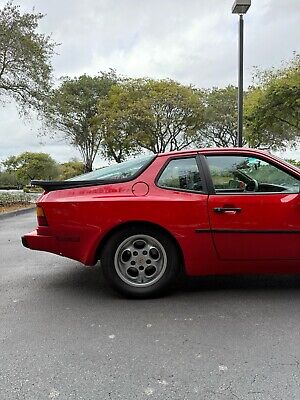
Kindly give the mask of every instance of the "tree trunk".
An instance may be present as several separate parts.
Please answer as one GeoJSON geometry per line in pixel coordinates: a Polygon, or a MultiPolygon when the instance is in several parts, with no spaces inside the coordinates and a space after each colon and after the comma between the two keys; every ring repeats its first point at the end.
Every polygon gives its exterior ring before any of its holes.
{"type": "Polygon", "coordinates": [[[85,173],[92,172],[93,168],[92,170],[92,162],[91,160],[87,160],[85,163],[84,171],[85,173]]]}

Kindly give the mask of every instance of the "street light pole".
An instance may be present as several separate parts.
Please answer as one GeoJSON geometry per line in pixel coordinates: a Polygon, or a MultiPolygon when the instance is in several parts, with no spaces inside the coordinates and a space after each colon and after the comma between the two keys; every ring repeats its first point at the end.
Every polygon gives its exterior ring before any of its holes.
{"type": "Polygon", "coordinates": [[[238,136],[237,145],[242,148],[243,134],[243,55],[244,27],[244,23],[243,16],[244,15],[240,14],[239,19],[239,37],[238,64],[238,119],[237,123],[238,127],[238,136]]]}
{"type": "Polygon", "coordinates": [[[237,135],[237,145],[242,148],[243,140],[243,57],[244,27],[244,23],[243,14],[246,14],[251,4],[251,0],[235,0],[232,9],[232,14],[239,14],[239,28],[238,51],[238,113],[237,126],[238,130],[237,135]]]}

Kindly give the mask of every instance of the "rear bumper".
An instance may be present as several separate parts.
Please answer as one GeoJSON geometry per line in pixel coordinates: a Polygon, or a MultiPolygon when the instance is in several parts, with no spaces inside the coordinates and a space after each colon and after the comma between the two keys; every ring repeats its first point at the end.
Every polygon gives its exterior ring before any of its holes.
{"type": "Polygon", "coordinates": [[[86,243],[81,240],[80,236],[76,235],[63,234],[57,235],[49,235],[45,228],[41,233],[40,230],[42,228],[38,228],[38,231],[36,230],[24,235],[21,239],[23,246],[32,250],[44,251],[48,252],[69,258],[80,262],[84,264],[89,266],[94,265],[97,260],[94,260],[93,254],[87,244],[89,241],[87,237],[86,243]]]}
{"type": "Polygon", "coordinates": [[[38,235],[36,230],[25,235],[21,238],[23,246],[30,249],[50,252],[56,254],[61,254],[60,251],[60,247],[58,242],[55,237],[51,236],[42,235],[38,235]]]}
{"type": "Polygon", "coordinates": [[[21,238],[22,244],[24,247],[29,248],[29,246],[27,242],[27,240],[25,236],[22,236],[21,238]]]}

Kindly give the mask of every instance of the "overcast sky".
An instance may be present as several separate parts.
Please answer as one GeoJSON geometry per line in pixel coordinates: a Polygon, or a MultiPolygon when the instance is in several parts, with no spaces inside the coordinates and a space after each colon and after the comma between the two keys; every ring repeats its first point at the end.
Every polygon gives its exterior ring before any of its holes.
{"type": "MultiPolygon", "coordinates": [[[[237,48],[238,16],[230,14],[233,0],[39,0],[20,0],[15,2],[25,11],[35,10],[46,15],[41,22],[40,29],[43,33],[52,34],[53,40],[61,44],[57,49],[57,54],[53,59],[55,79],[65,75],[74,77],[84,73],[93,75],[113,67],[120,74],[135,77],[171,78],[180,82],[200,87],[224,86],[237,83],[237,48]]],[[[279,66],[284,61],[291,59],[294,51],[300,52],[300,0],[252,0],[252,5],[245,18],[245,86],[250,84],[253,67],[268,68],[272,66],[279,66]]],[[[25,122],[19,118],[14,103],[0,108],[0,161],[13,154],[17,154],[23,151],[40,151],[49,152],[57,161],[66,161],[78,154],[76,150],[66,145],[59,139],[51,140],[46,137],[38,137],[37,133],[39,125],[34,116],[30,122],[25,122]]],[[[300,159],[300,148],[296,151],[287,155],[300,159]]],[[[98,159],[94,165],[100,165],[102,160],[98,159]]],[[[0,8],[7,2],[0,0],[0,8]]]]}

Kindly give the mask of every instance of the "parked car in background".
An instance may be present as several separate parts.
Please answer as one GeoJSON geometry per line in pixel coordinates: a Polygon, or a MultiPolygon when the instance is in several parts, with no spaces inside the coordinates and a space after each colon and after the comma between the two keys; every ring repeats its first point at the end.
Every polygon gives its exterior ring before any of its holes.
{"type": "Polygon", "coordinates": [[[34,181],[35,185],[41,186],[45,191],[37,202],[37,229],[22,238],[24,246],[31,249],[47,251],[77,260],[86,265],[94,265],[100,259],[104,274],[111,286],[123,294],[141,298],[158,294],[167,289],[183,272],[189,276],[221,274],[273,274],[300,273],[300,196],[299,191],[300,173],[299,169],[263,151],[244,148],[190,150],[147,156],[97,170],[62,182],[34,181]]]}

